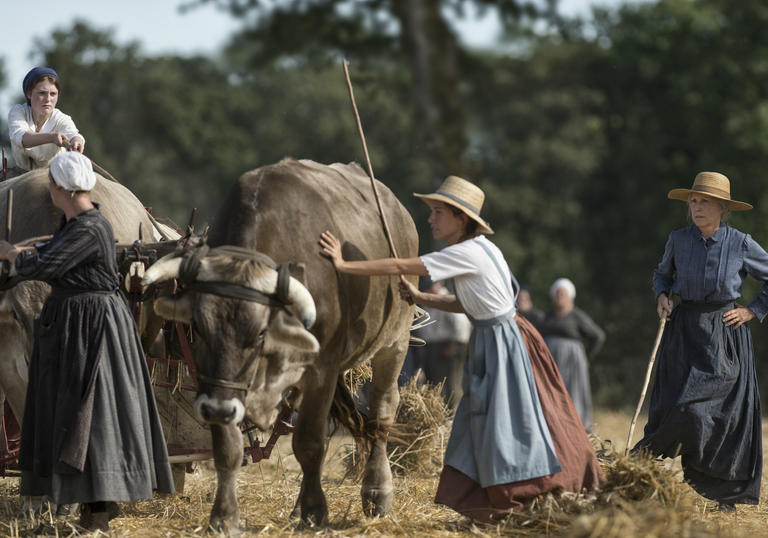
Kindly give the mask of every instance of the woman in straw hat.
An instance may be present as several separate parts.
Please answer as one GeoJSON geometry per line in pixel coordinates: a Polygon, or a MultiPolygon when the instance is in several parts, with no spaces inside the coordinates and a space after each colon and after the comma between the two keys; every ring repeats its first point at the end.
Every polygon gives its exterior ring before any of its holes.
{"type": "Polygon", "coordinates": [[[35,248],[16,246],[0,240],[0,259],[11,261],[22,279],[46,281],[53,288],[35,325],[35,342],[30,364],[19,459],[22,472],[21,495],[48,496],[56,504],[81,503],[81,525],[89,530],[109,530],[108,520],[117,513],[116,501],[132,501],[152,498],[154,490],[173,493],[174,489],[166,448],[147,367],[134,320],[118,291],[119,280],[112,227],[91,201],[89,192],[97,182],[89,159],[78,152],[66,152],[51,161],[49,190],[53,204],[65,213],[61,227],[49,241],[35,248]]]}
{"type": "Polygon", "coordinates": [[[731,199],[729,178],[719,173],[702,171],[696,176],[691,189],[674,189],[668,193],[668,198],[687,202],[693,224],[670,233],[663,257],[654,274],[653,281],[659,316],[670,318],[659,348],[658,365],[644,437],[634,449],[647,448],[654,454],[670,457],[681,455],[685,478],[703,496],[718,501],[720,510],[733,511],[735,503],[757,504],[759,499],[762,463],[760,404],[753,361],[752,338],[746,322],[757,317],[761,322],[768,312],[768,254],[748,235],[722,223],[728,212],[752,209],[752,205],[731,199]],[[765,283],[757,297],[746,307],[738,305],[742,285],[747,273],[765,283]],[[678,294],[682,300],[674,309],[671,294],[678,294]]]}
{"type": "Polygon", "coordinates": [[[403,299],[447,311],[466,313],[474,323],[464,378],[464,393],[456,412],[435,500],[477,520],[491,522],[521,508],[535,496],[550,491],[579,491],[598,487],[601,476],[595,454],[544,342],[529,322],[515,313],[515,298],[519,288],[499,249],[483,235],[493,233],[489,225],[479,216],[485,195],[476,185],[455,176],[449,176],[435,194],[417,195],[431,207],[429,221],[434,239],[450,243],[445,249],[415,258],[344,261],[340,242],[329,232],[322,233],[320,244],[339,272],[364,275],[428,275],[434,280],[454,279],[456,295],[439,295],[422,292],[401,276],[401,295],[403,299]]]}

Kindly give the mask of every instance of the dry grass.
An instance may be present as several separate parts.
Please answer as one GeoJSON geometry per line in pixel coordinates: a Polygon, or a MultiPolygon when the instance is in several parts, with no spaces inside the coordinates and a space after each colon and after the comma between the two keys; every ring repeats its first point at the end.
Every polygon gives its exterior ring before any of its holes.
{"type": "MultiPolygon", "coordinates": [[[[344,456],[352,442],[349,437],[336,436],[331,439],[324,475],[324,487],[329,503],[330,527],[322,529],[304,529],[288,518],[300,486],[300,470],[290,448],[290,438],[281,439],[270,459],[241,469],[237,487],[244,535],[292,536],[296,535],[349,536],[373,535],[386,536],[503,536],[636,537],[655,536],[708,537],[767,536],[768,511],[764,502],[755,507],[739,506],[736,513],[715,512],[715,503],[703,499],[681,481],[679,463],[638,457],[625,458],[622,454],[630,417],[619,413],[598,410],[596,432],[604,440],[617,440],[612,445],[603,440],[598,446],[607,482],[601,491],[588,496],[567,495],[540,497],[526,510],[497,525],[477,525],[448,509],[432,503],[437,482],[438,472],[409,471],[395,475],[395,501],[391,516],[369,520],[362,515],[359,484],[345,478],[344,456]]],[[[204,534],[215,491],[215,474],[209,462],[187,475],[185,493],[151,501],[122,505],[123,516],[112,521],[113,536],[150,537],[186,537],[204,534]]],[[[27,536],[37,524],[15,517],[21,507],[17,478],[0,479],[0,536],[27,536]]],[[[63,520],[48,519],[46,535],[54,536],[77,535],[73,517],[63,520]]]]}
{"type": "Polygon", "coordinates": [[[425,384],[417,385],[414,376],[405,387],[401,387],[401,398],[396,418],[397,428],[397,435],[388,442],[388,450],[393,471],[397,473],[437,475],[442,467],[442,456],[450,432],[452,413],[445,403],[441,393],[442,383],[438,385],[425,384]]]}

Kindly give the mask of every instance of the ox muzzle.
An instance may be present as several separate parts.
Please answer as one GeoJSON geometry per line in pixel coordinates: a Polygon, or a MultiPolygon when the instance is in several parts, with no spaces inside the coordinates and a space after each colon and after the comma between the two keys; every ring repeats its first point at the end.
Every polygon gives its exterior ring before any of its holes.
{"type": "Polygon", "coordinates": [[[245,405],[236,397],[227,399],[213,398],[204,393],[200,393],[197,397],[194,404],[195,410],[199,417],[207,423],[223,425],[239,424],[243,419],[245,415],[245,405]]]}

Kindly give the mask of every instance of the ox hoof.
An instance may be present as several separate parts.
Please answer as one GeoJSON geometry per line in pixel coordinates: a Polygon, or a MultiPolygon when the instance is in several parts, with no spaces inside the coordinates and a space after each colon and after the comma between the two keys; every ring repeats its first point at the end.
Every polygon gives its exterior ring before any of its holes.
{"type": "Polygon", "coordinates": [[[370,489],[362,493],[362,499],[363,511],[366,516],[370,517],[385,516],[391,511],[393,498],[393,489],[384,490],[380,489],[370,489]]]}
{"type": "Polygon", "coordinates": [[[236,516],[228,518],[211,518],[208,529],[207,528],[209,534],[215,533],[236,537],[241,535],[239,521],[239,517],[236,516]]]}
{"type": "Polygon", "coordinates": [[[327,507],[323,505],[324,506],[312,507],[304,507],[302,508],[296,507],[290,516],[297,516],[301,517],[300,528],[310,528],[327,527],[329,524],[327,507]]]}

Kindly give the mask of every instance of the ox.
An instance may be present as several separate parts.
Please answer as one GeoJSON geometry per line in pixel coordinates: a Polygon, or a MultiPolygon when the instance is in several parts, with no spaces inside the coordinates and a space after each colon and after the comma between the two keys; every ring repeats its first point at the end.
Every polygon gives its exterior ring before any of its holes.
{"type": "MultiPolygon", "coordinates": [[[[368,425],[370,443],[361,492],[366,515],[385,515],[391,508],[393,487],[383,431],[393,423],[399,398],[396,380],[407,350],[414,308],[398,298],[397,277],[363,277],[336,273],[330,261],[320,255],[319,232],[330,229],[342,240],[345,259],[374,259],[390,255],[369,178],[357,164],[322,165],[308,160],[287,160],[243,174],[230,190],[210,231],[209,246],[230,245],[266,254],[278,262],[298,262],[304,266],[305,284],[316,304],[316,321],[308,333],[312,316],[293,305],[283,307],[215,294],[210,288],[210,282],[223,282],[258,290],[274,299],[279,275],[270,263],[229,254],[215,247],[192,271],[182,255],[174,253],[156,262],[145,275],[145,285],[181,276],[209,286],[155,301],[155,310],[162,316],[191,323],[195,335],[194,352],[201,383],[196,405],[202,417],[211,424],[218,485],[210,522],[214,529],[234,531],[240,525],[234,483],[242,457],[242,440],[237,424],[244,415],[261,429],[267,429],[277,417],[279,403],[292,393],[298,417],[292,440],[294,452],[304,474],[293,515],[310,524],[327,524],[327,505],[320,481],[325,452],[329,411],[342,409],[352,401],[341,379],[343,372],[370,359],[374,371],[368,425]]],[[[404,257],[417,256],[418,240],[413,220],[393,194],[381,182],[376,184],[398,254],[404,257]]]]}

